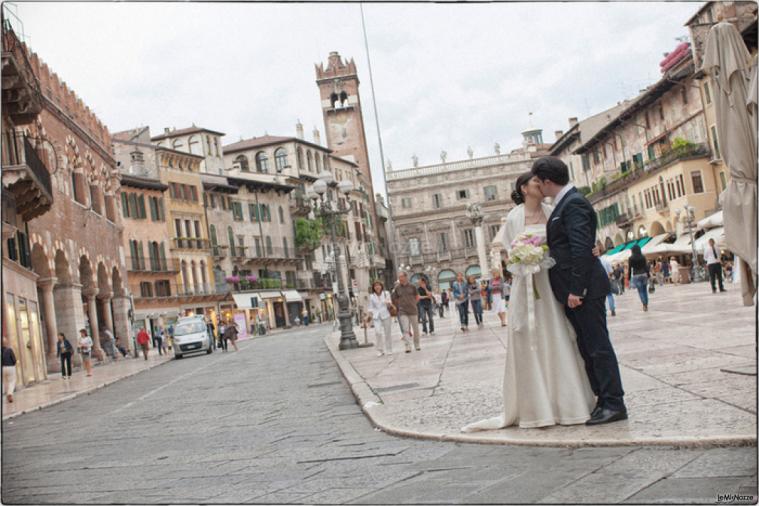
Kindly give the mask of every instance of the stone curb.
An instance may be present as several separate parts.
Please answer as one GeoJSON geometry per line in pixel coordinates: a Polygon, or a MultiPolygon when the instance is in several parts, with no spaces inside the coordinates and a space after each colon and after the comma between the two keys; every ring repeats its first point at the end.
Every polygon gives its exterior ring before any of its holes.
{"type": "Polygon", "coordinates": [[[131,372],[125,375],[96,385],[90,388],[76,392],[70,394],[28,409],[3,416],[2,421],[6,421],[24,414],[36,411],[71,400],[82,395],[89,394],[100,389],[117,382],[173,361],[174,357],[160,362],[151,364],[149,367],[131,372]]]}
{"type": "Polygon", "coordinates": [[[382,414],[378,412],[384,405],[382,400],[356,370],[331,339],[338,332],[331,332],[324,337],[324,342],[349,385],[363,413],[375,427],[390,435],[416,439],[451,442],[477,444],[572,448],[591,447],[660,446],[688,448],[700,448],[750,446],[757,446],[757,439],[755,435],[737,436],[722,436],[699,438],[689,437],[667,438],[642,438],[631,440],[599,439],[598,440],[568,439],[555,440],[543,439],[538,440],[505,438],[501,436],[485,437],[472,434],[457,434],[413,431],[395,426],[382,418],[382,414]]]}

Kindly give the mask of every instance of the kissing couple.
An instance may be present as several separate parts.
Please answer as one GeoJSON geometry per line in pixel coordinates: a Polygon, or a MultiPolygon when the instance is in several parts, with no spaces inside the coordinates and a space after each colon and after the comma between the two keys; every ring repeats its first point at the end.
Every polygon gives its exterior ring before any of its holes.
{"type": "Polygon", "coordinates": [[[501,415],[469,424],[462,428],[463,432],[498,429],[514,425],[524,428],[579,424],[598,425],[628,419],[618,362],[607,330],[605,299],[610,290],[609,279],[599,259],[594,253],[597,219],[591,203],[569,182],[569,172],[563,161],[555,157],[544,157],[535,161],[531,171],[518,177],[512,198],[517,206],[509,212],[505,226],[508,254],[517,256],[512,243],[527,234],[531,241],[538,235],[547,242],[550,268],[544,268],[533,274],[521,275],[510,259],[508,268],[514,274],[508,313],[509,321],[503,391],[503,410],[501,415]],[[553,198],[553,206],[544,203],[545,196],[553,198]]]}

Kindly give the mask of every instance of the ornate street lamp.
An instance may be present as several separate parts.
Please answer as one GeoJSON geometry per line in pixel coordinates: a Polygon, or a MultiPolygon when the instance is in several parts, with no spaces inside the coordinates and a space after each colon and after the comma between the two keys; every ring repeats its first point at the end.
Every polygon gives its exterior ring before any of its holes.
{"type": "Polygon", "coordinates": [[[687,226],[690,237],[692,252],[692,263],[691,274],[693,282],[702,281],[706,278],[702,274],[701,270],[698,266],[698,261],[693,232],[693,228],[695,217],[695,207],[686,204],[682,209],[675,210],[675,219],[679,221],[682,214],[682,223],[687,226]]]}
{"type": "Polygon", "coordinates": [[[486,280],[490,280],[490,270],[487,261],[487,256],[485,248],[485,243],[482,225],[484,218],[484,214],[480,205],[476,203],[467,205],[466,214],[472,223],[475,229],[475,238],[482,279],[486,280]]]}
{"type": "Polygon", "coordinates": [[[347,287],[344,286],[340,258],[342,251],[337,242],[336,224],[340,216],[350,213],[349,195],[353,188],[353,183],[347,179],[337,183],[331,173],[323,171],[307,193],[314,202],[314,213],[329,222],[332,247],[335,257],[335,265],[338,288],[338,318],[340,322],[341,337],[339,346],[340,350],[355,348],[359,347],[353,328],[351,319],[350,302],[347,292],[347,287]],[[325,197],[329,188],[336,187],[345,197],[344,203],[333,203],[329,198],[325,197]]]}

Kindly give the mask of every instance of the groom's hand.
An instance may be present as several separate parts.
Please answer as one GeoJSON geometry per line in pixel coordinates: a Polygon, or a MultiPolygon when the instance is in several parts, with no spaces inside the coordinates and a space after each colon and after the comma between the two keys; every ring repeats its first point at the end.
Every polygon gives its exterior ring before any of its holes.
{"type": "Polygon", "coordinates": [[[571,294],[569,294],[567,303],[568,307],[573,309],[582,305],[582,298],[579,296],[571,294]]]}

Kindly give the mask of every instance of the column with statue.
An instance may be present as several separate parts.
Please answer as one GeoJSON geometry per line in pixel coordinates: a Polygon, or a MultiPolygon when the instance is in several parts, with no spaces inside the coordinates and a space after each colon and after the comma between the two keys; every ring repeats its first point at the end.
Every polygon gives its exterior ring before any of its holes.
{"type": "Polygon", "coordinates": [[[472,203],[467,206],[466,211],[467,216],[470,220],[475,230],[475,238],[478,255],[479,264],[481,272],[481,276],[483,280],[490,280],[490,274],[488,258],[485,245],[485,240],[482,225],[484,218],[484,214],[480,205],[476,203],[472,203]]]}

